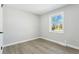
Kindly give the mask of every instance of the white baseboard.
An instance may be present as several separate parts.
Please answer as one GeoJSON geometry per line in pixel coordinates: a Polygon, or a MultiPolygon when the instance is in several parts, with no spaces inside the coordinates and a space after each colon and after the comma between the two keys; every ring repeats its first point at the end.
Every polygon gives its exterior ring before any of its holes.
{"type": "Polygon", "coordinates": [[[67,44],[67,46],[75,49],[79,50],[79,47],[69,44],[67,44]]]}
{"type": "Polygon", "coordinates": [[[63,46],[66,46],[77,49],[79,50],[79,47],[78,47],[68,44],[57,41],[44,37],[36,37],[38,38],[33,38],[21,41],[15,42],[8,44],[2,46],[5,47],[17,44],[29,41],[34,40],[40,38],[53,42],[54,42],[63,46]]]}
{"type": "Polygon", "coordinates": [[[61,42],[56,41],[48,38],[43,37],[39,37],[41,38],[52,42],[56,43],[60,45],[66,46],[66,44],[61,42]]]}
{"type": "Polygon", "coordinates": [[[33,40],[40,38],[38,37],[34,38],[33,38],[21,41],[15,42],[8,44],[2,46],[5,47],[17,44],[22,43],[33,40]]]}
{"type": "Polygon", "coordinates": [[[79,50],[79,47],[72,45],[64,43],[57,41],[47,38],[43,37],[41,37],[39,38],[45,39],[49,41],[54,42],[63,46],[66,46],[79,50]]]}

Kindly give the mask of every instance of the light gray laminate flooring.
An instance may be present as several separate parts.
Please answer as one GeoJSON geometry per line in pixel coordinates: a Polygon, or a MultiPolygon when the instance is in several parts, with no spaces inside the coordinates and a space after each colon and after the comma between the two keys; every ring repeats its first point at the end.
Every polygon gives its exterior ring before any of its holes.
{"type": "Polygon", "coordinates": [[[39,38],[40,39],[37,39],[30,41],[18,44],[6,47],[4,47],[3,52],[3,54],[78,54],[79,52],[79,50],[74,49],[69,47],[65,47],[52,42],[39,38]]]}

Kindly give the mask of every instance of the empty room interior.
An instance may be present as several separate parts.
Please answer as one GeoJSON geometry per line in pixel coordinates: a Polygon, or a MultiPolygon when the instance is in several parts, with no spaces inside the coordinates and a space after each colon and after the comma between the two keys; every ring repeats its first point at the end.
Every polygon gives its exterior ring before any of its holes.
{"type": "Polygon", "coordinates": [[[0,53],[3,54],[79,54],[79,4],[1,4],[0,11],[0,48],[1,46],[0,50],[0,53]]]}

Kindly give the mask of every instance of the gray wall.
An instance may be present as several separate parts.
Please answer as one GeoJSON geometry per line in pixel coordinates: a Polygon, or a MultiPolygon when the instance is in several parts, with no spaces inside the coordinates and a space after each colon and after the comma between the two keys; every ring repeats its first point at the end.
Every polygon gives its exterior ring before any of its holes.
{"type": "Polygon", "coordinates": [[[41,16],[41,36],[49,39],[49,40],[53,40],[64,44],[70,45],[76,47],[78,47],[79,49],[79,5],[71,5],[58,9],[55,10],[50,12],[50,13],[45,14],[41,16]],[[55,13],[59,13],[60,12],[64,12],[64,17],[65,17],[64,21],[64,25],[65,29],[64,28],[64,33],[57,33],[49,32],[49,16],[55,14],[55,13]]]}
{"type": "Polygon", "coordinates": [[[4,31],[4,45],[16,42],[21,41],[23,41],[34,38],[39,37],[39,17],[33,14],[26,12],[20,11],[22,10],[15,9],[8,7],[4,7],[3,10],[4,24],[3,23],[4,31]]]}
{"type": "MultiPolygon", "coordinates": [[[[3,24],[2,18],[4,17],[2,16],[3,13],[2,13],[2,9],[0,5],[0,32],[2,32],[3,31],[2,24],[3,24]]],[[[1,5],[1,4],[0,4],[1,5]]]]}
{"type": "MultiPolygon", "coordinates": [[[[3,30],[2,26],[3,22],[3,18],[2,20],[3,16],[2,18],[2,12],[1,3],[0,5],[0,32],[4,31],[3,30]]],[[[3,39],[3,33],[0,33],[0,46],[1,48],[3,41],[2,43],[3,39]]],[[[0,48],[0,53],[1,55],[2,51],[0,48]]]]}

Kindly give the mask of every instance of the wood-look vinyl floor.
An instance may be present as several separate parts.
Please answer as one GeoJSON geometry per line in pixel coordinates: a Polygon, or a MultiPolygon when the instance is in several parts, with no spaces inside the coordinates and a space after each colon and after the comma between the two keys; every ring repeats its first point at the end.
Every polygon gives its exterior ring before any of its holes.
{"type": "Polygon", "coordinates": [[[39,39],[34,40],[26,42],[19,44],[14,45],[6,47],[4,47],[3,52],[3,54],[79,54],[79,50],[74,49],[69,47],[65,47],[52,42],[39,38],[39,39]]]}

